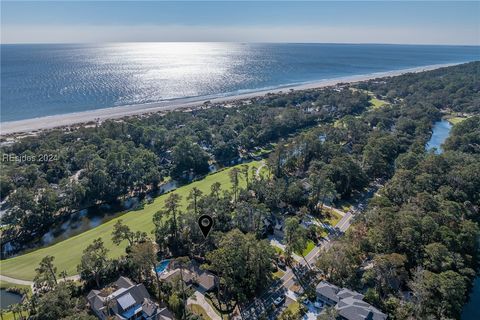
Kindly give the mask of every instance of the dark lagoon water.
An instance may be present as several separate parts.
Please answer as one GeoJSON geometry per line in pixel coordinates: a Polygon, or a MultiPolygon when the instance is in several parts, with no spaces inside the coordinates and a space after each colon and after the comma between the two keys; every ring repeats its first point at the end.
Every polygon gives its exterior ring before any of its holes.
{"type": "Polygon", "coordinates": [[[480,46],[372,45],[330,44],[254,44],[232,43],[117,43],[113,44],[71,44],[1,45],[1,122],[119,106],[159,102],[168,100],[191,97],[214,97],[231,95],[315,81],[418,67],[435,64],[453,63],[480,60],[480,46]]]}
{"type": "Polygon", "coordinates": [[[17,294],[6,291],[7,290],[0,289],[0,309],[5,309],[9,307],[9,306],[13,304],[20,303],[22,299],[22,296],[17,294]]]}
{"type": "Polygon", "coordinates": [[[469,298],[470,299],[468,303],[464,306],[463,311],[461,317],[462,320],[476,320],[480,319],[480,278],[478,277],[477,277],[474,282],[474,286],[469,298]]]}

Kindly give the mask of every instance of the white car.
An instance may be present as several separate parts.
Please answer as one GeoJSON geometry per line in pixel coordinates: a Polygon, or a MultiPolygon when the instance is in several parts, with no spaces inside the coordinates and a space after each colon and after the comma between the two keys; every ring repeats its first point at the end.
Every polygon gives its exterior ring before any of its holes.
{"type": "Polygon", "coordinates": [[[314,307],[319,309],[323,308],[323,302],[319,301],[317,301],[314,303],[314,307]]]}

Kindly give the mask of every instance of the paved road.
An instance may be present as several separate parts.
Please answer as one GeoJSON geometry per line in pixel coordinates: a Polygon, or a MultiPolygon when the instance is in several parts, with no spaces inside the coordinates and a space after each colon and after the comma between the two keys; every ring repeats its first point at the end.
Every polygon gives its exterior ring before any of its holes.
{"type": "Polygon", "coordinates": [[[347,212],[338,223],[337,223],[335,227],[339,229],[340,231],[344,232],[350,227],[351,221],[351,220],[353,216],[351,212],[347,212]]]}
{"type": "MultiPolygon", "coordinates": [[[[352,207],[352,211],[345,212],[333,207],[325,205],[325,207],[334,211],[342,217],[335,226],[336,229],[343,233],[347,231],[351,224],[355,212],[362,212],[366,206],[369,199],[374,196],[376,191],[383,186],[380,182],[376,182],[359,198],[356,206],[352,207]]],[[[265,300],[263,295],[260,299],[256,299],[256,303],[258,306],[259,300],[263,303],[262,309],[267,309],[273,301],[272,296],[274,297],[287,291],[295,282],[295,276],[293,272],[289,267],[287,271],[280,281],[273,284],[268,290],[269,294],[265,300]]],[[[314,265],[321,250],[326,250],[330,248],[332,244],[329,237],[328,237],[318,245],[305,257],[310,265],[314,265]]],[[[298,262],[298,263],[303,266],[307,265],[303,259],[298,262]]],[[[244,317],[244,319],[255,319],[258,317],[250,316],[248,317],[244,317]]],[[[275,315],[271,315],[272,320],[275,316],[275,315]]],[[[277,310],[276,314],[277,314],[281,311],[277,310]]],[[[250,304],[248,308],[250,308],[250,304]]]]}
{"type": "MultiPolygon", "coordinates": [[[[246,313],[243,313],[243,319],[256,319],[261,312],[258,311],[267,310],[273,302],[274,298],[286,293],[295,282],[295,275],[291,269],[287,267],[287,271],[279,281],[275,282],[263,296],[257,299],[245,308],[246,313]],[[257,310],[257,317],[255,316],[252,311],[257,310]]],[[[336,230],[338,228],[341,232],[345,232],[350,227],[353,216],[352,212],[344,212],[336,208],[328,207],[328,208],[333,210],[342,217],[335,226],[336,230]]],[[[330,239],[328,238],[313,248],[305,258],[310,265],[313,266],[318,258],[319,253],[323,250],[328,249],[331,245],[330,239]]],[[[276,313],[270,316],[273,320],[277,314],[281,312],[281,308],[278,308],[276,313]]],[[[306,266],[306,262],[302,259],[297,263],[302,266],[306,266]]]]}

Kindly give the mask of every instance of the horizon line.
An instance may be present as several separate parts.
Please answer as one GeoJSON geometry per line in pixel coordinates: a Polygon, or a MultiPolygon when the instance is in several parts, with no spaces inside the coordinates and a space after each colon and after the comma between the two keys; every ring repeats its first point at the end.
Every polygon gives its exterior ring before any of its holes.
{"type": "Polygon", "coordinates": [[[100,44],[141,43],[217,43],[252,44],[319,44],[342,45],[393,45],[416,46],[449,46],[462,47],[466,46],[473,47],[480,47],[480,43],[476,44],[462,44],[440,43],[399,43],[377,42],[318,42],[314,41],[310,42],[271,41],[187,41],[179,40],[177,41],[108,41],[76,42],[0,42],[0,45],[62,45],[60,44],[69,45],[83,45],[100,44]]]}

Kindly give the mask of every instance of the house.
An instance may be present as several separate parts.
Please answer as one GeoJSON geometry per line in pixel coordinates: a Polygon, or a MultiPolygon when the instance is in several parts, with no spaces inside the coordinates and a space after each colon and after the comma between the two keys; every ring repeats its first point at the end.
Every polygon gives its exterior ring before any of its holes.
{"type": "Polygon", "coordinates": [[[347,320],[387,320],[387,315],[363,300],[364,296],[358,292],[345,288],[341,288],[322,280],[316,287],[317,298],[330,306],[334,306],[341,318],[347,320]]]}
{"type": "Polygon", "coordinates": [[[136,319],[149,320],[173,320],[174,318],[171,312],[166,307],[161,307],[151,299],[148,292],[143,284],[137,284],[125,277],[120,277],[118,280],[101,290],[93,290],[88,294],[87,299],[91,309],[99,319],[132,320],[136,319]]]}
{"type": "Polygon", "coordinates": [[[166,282],[172,283],[181,279],[188,285],[195,285],[203,291],[208,291],[213,290],[216,286],[217,280],[215,276],[210,272],[205,270],[201,270],[196,264],[192,263],[188,267],[178,268],[172,269],[167,271],[160,274],[160,279],[166,282]]]}

